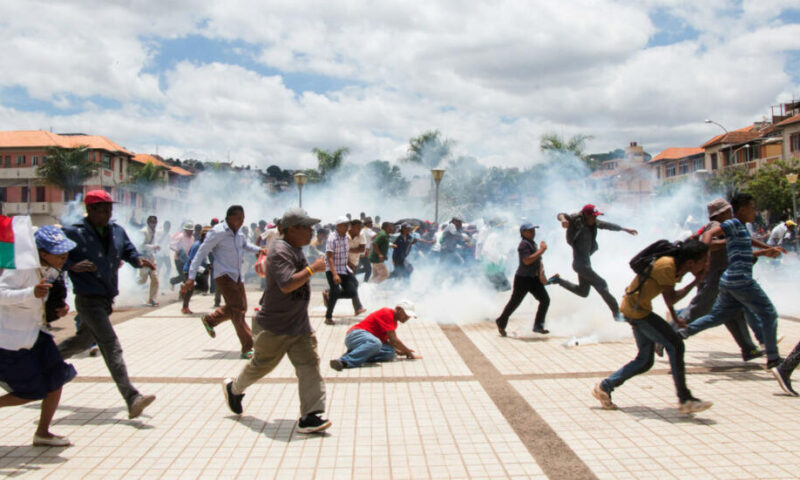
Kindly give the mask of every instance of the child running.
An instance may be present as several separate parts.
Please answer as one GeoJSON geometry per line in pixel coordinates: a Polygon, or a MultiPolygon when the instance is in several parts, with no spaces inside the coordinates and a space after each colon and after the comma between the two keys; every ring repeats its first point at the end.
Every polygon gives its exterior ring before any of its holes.
{"type": "Polygon", "coordinates": [[[663,318],[653,312],[652,300],[661,294],[673,318],[678,318],[674,312],[673,305],[686,296],[702,277],[707,266],[708,246],[698,240],[692,239],[678,244],[674,256],[662,256],[654,261],[649,274],[642,275],[643,281],[637,276],[626,290],[620,309],[626,321],[631,324],[638,351],[637,356],[630,362],[595,386],[592,393],[600,402],[603,409],[612,410],[618,408],[611,400],[611,392],[627,380],[650,369],[653,365],[655,344],[663,344],[669,356],[672,375],[679,400],[679,412],[686,414],[703,411],[711,407],[712,403],[694,398],[685,384],[684,344],[682,339],[663,318]],[[689,271],[696,277],[689,285],[676,291],[674,287],[689,271]]]}

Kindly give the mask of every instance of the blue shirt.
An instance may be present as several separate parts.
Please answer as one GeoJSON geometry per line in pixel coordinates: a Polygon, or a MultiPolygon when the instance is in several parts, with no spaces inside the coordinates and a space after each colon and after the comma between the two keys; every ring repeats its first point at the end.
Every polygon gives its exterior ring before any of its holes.
{"type": "Polygon", "coordinates": [[[720,281],[720,285],[731,288],[741,287],[748,285],[753,282],[752,271],[754,257],[753,253],[750,233],[746,227],[740,220],[734,218],[725,221],[721,225],[726,237],[726,248],[728,259],[728,267],[723,274],[720,281]]]}
{"type": "Polygon", "coordinates": [[[394,241],[395,247],[393,251],[392,259],[394,263],[399,265],[403,265],[411,249],[411,247],[416,240],[409,235],[405,237],[400,233],[394,241]]]}
{"type": "Polygon", "coordinates": [[[99,295],[112,299],[118,295],[118,271],[121,261],[125,261],[138,269],[140,256],[135,247],[130,241],[124,229],[116,223],[110,222],[106,228],[107,242],[102,239],[95,227],[89,223],[88,218],[84,218],[82,222],[63,229],[66,236],[77,243],[76,247],[70,251],[66,265],[68,267],[83,260],[88,260],[97,266],[97,270],[93,272],[68,272],[73,285],[73,290],[76,295],[99,295]]]}
{"type": "Polygon", "coordinates": [[[197,274],[198,269],[202,262],[211,252],[214,256],[213,269],[215,279],[227,274],[234,281],[238,282],[241,277],[241,267],[245,251],[256,252],[260,251],[259,247],[249,242],[240,228],[235,234],[226,221],[222,221],[207,232],[205,240],[195,254],[188,271],[188,279],[194,280],[197,274]]]}
{"type": "MultiPolygon", "coordinates": [[[[187,256],[187,260],[184,264],[183,271],[184,274],[188,274],[189,268],[192,261],[196,255],[201,245],[201,241],[197,240],[191,246],[187,256]]],[[[203,258],[201,266],[205,267],[207,266],[207,262],[203,258]]]]}

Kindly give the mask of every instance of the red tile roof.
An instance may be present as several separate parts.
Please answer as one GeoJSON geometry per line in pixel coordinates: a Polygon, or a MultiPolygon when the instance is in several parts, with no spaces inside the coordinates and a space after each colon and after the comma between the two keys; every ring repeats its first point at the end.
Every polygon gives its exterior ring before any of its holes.
{"type": "Polygon", "coordinates": [[[698,147],[671,147],[664,150],[656,156],[651,159],[648,163],[654,163],[661,160],[674,160],[704,153],[705,149],[698,147]]]}
{"type": "Polygon", "coordinates": [[[25,131],[0,131],[0,148],[10,148],[19,147],[23,148],[40,147],[52,147],[73,148],[81,145],[85,145],[92,149],[100,149],[112,152],[120,152],[132,155],[132,153],[105,137],[96,135],[61,135],[41,130],[27,130],[25,131]]]}
{"type": "Polygon", "coordinates": [[[748,142],[762,136],[763,132],[757,131],[753,125],[722,134],[715,137],[703,144],[700,148],[707,148],[719,144],[740,144],[748,142]]]}
{"type": "Polygon", "coordinates": [[[170,167],[158,157],[153,155],[140,153],[133,156],[132,160],[138,163],[144,164],[151,163],[164,168],[169,169],[170,167]]]}
{"type": "Polygon", "coordinates": [[[794,116],[780,122],[774,125],[776,127],[780,127],[800,122],[800,114],[794,116]]]}
{"type": "Polygon", "coordinates": [[[190,172],[180,167],[174,166],[170,166],[170,171],[179,175],[184,176],[191,176],[194,175],[190,172]]]}

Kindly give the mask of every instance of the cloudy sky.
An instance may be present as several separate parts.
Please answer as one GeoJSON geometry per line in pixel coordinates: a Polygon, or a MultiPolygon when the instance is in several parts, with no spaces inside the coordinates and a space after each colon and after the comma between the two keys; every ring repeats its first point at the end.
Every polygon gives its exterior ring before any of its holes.
{"type": "Polygon", "coordinates": [[[134,151],[205,160],[231,160],[237,164],[291,168],[315,165],[310,149],[350,147],[349,162],[399,159],[412,136],[434,128],[456,142],[456,153],[474,156],[486,165],[525,166],[541,160],[538,144],[542,132],[593,135],[587,150],[600,153],[637,141],[653,154],[669,146],[697,146],[722,131],[702,121],[709,117],[730,129],[739,128],[770,114],[770,106],[800,96],[800,7],[797,0],[648,0],[366,1],[166,0],[103,1],[4,0],[0,5],[0,130],[44,129],[104,135],[134,151]]]}

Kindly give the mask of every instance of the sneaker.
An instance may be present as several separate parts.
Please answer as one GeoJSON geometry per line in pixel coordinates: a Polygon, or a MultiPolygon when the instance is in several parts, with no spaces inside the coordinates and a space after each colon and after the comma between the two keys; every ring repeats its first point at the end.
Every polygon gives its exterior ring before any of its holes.
{"type": "Polygon", "coordinates": [[[297,429],[298,433],[311,433],[320,432],[330,427],[332,423],[327,419],[322,418],[320,411],[315,413],[309,414],[302,417],[298,420],[297,429]]]}
{"type": "Polygon", "coordinates": [[[204,316],[202,317],[201,318],[201,322],[205,329],[207,333],[211,338],[215,338],[216,335],[214,329],[208,322],[205,316],[204,316]]]}
{"type": "Polygon", "coordinates": [[[243,351],[240,355],[240,359],[249,359],[253,358],[254,354],[254,350],[251,349],[251,350],[244,352],[243,351]]]}
{"type": "Polygon", "coordinates": [[[329,292],[328,290],[324,290],[322,293],[323,301],[324,305],[327,309],[328,306],[329,300],[329,292]]]}
{"type": "Polygon", "coordinates": [[[325,324],[328,325],[333,325],[335,324],[332,318],[326,317],[324,321],[325,324]]]}
{"type": "Polygon", "coordinates": [[[182,307],[181,312],[183,314],[190,315],[194,313],[187,307],[182,307]]]}
{"type": "Polygon", "coordinates": [[[242,414],[243,410],[242,404],[242,400],[245,394],[244,393],[237,395],[233,394],[232,389],[233,380],[230,378],[226,378],[223,382],[222,386],[226,400],[226,402],[232,412],[238,415],[242,414]]]}
{"type": "Polygon", "coordinates": [[[612,315],[614,321],[622,323],[627,322],[626,318],[620,313],[618,312],[612,315]]]}
{"type": "Polygon", "coordinates": [[[366,312],[366,309],[362,307],[362,308],[359,309],[355,311],[355,316],[360,315],[366,312]]]}
{"type": "Polygon", "coordinates": [[[769,370],[778,366],[782,363],[784,359],[780,357],[777,358],[772,360],[768,360],[766,365],[766,369],[769,370]]]}
{"type": "Polygon", "coordinates": [[[159,305],[159,303],[155,300],[149,300],[147,303],[148,306],[153,307],[158,307],[159,305]]]}
{"type": "Polygon", "coordinates": [[[548,278],[548,279],[546,283],[545,282],[546,287],[548,285],[556,284],[560,278],[560,276],[559,274],[555,274],[548,278]]]}
{"type": "Polygon", "coordinates": [[[658,357],[663,357],[664,355],[664,345],[660,343],[656,343],[654,348],[655,352],[658,357]]]}
{"type": "Polygon", "coordinates": [[[677,332],[684,340],[689,338],[689,333],[687,329],[685,328],[679,328],[678,327],[677,332]]]}
{"type": "Polygon", "coordinates": [[[99,347],[95,346],[94,346],[89,349],[89,353],[88,353],[90,357],[97,357],[99,354],[99,347]]]}
{"type": "Polygon", "coordinates": [[[704,401],[694,398],[692,398],[679,404],[679,409],[680,413],[684,414],[688,414],[697,413],[708,409],[712,407],[713,403],[708,401],[704,401]]]}
{"type": "Polygon", "coordinates": [[[144,395],[146,396],[139,395],[132,403],[129,409],[129,413],[128,418],[133,419],[138,417],[142,414],[144,409],[152,403],[156,399],[155,395],[144,395]]]}
{"type": "Polygon", "coordinates": [[[742,359],[746,362],[763,356],[766,354],[765,350],[756,348],[747,352],[743,351],[742,354],[742,359]]]}
{"type": "Polygon", "coordinates": [[[68,438],[64,436],[52,435],[52,437],[41,437],[37,435],[34,435],[33,440],[33,446],[42,447],[66,447],[72,445],[68,438]]]}
{"type": "Polygon", "coordinates": [[[533,328],[533,332],[535,333],[544,334],[549,334],[550,332],[542,326],[534,326],[533,328]]]}
{"type": "Polygon", "coordinates": [[[783,391],[792,396],[798,397],[798,393],[794,391],[792,387],[790,378],[783,370],[780,365],[771,369],[772,372],[779,384],[783,391]]]}
{"type": "Polygon", "coordinates": [[[342,371],[345,367],[345,363],[343,362],[339,359],[334,359],[330,361],[330,367],[337,371],[342,371]]]}
{"type": "Polygon", "coordinates": [[[599,383],[594,386],[592,391],[592,395],[598,400],[599,400],[603,409],[608,410],[616,410],[617,406],[612,402],[611,397],[609,393],[604,391],[599,383]]]}

